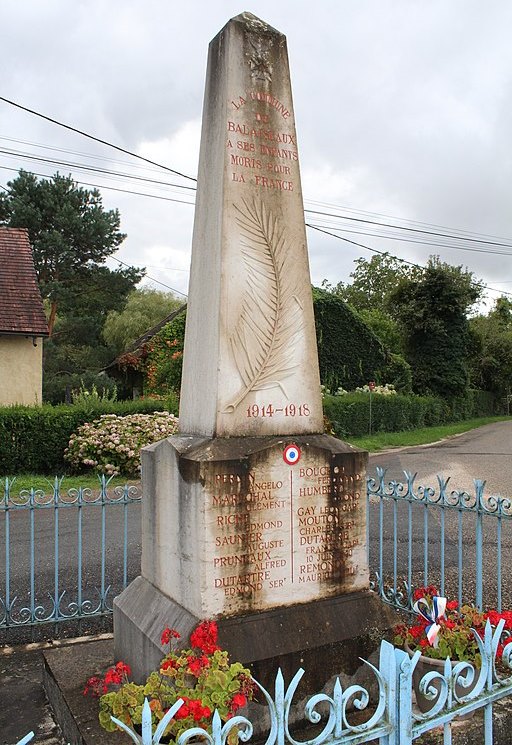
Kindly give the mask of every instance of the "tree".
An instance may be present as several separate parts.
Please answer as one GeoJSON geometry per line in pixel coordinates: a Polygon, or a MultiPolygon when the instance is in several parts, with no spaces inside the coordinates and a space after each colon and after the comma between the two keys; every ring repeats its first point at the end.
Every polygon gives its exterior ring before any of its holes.
{"type": "Polygon", "coordinates": [[[52,179],[39,179],[34,175],[21,170],[17,178],[7,184],[7,192],[0,194],[0,223],[12,227],[27,227],[33,251],[35,267],[42,296],[50,300],[49,326],[51,335],[55,323],[58,305],[66,293],[84,288],[90,272],[94,267],[103,263],[107,257],[115,252],[126,236],[120,232],[120,218],[118,210],[104,210],[100,193],[96,190],[91,191],[78,187],[71,178],[55,174],[52,179]]]}
{"type": "Polygon", "coordinates": [[[121,310],[126,302],[126,298],[143,276],[143,272],[132,267],[113,271],[104,266],[91,266],[85,274],[85,281],[78,292],[71,288],[65,288],[62,294],[52,336],[45,344],[45,355],[43,389],[43,399],[55,403],[65,400],[67,392],[80,386],[81,380],[89,388],[93,383],[99,388],[104,386],[105,380],[103,375],[99,380],[97,375],[112,359],[117,353],[105,343],[102,333],[107,313],[117,310],[121,310]]]}
{"type": "Polygon", "coordinates": [[[183,301],[179,299],[173,294],[145,288],[141,288],[131,292],[123,309],[111,311],[107,316],[103,330],[103,337],[106,342],[114,351],[116,355],[124,351],[136,339],[146,331],[160,322],[174,310],[183,305],[183,301]]]}
{"type": "Polygon", "coordinates": [[[324,280],[323,287],[327,290],[337,295],[359,312],[369,310],[377,310],[389,316],[389,297],[401,281],[412,279],[418,274],[418,268],[409,266],[387,253],[373,255],[370,261],[361,257],[354,260],[356,268],[350,275],[352,281],[349,285],[341,282],[332,287],[324,280]]]}
{"type": "Polygon", "coordinates": [[[462,395],[467,391],[469,380],[469,326],[468,313],[481,294],[481,287],[475,281],[473,274],[465,269],[440,262],[439,257],[430,257],[428,264],[420,276],[403,280],[389,297],[404,333],[405,353],[413,373],[413,389],[418,393],[453,397],[462,395]]]}
{"type": "Polygon", "coordinates": [[[470,329],[472,336],[471,378],[474,385],[502,396],[509,396],[512,383],[512,301],[505,297],[501,297],[496,300],[495,306],[488,315],[480,315],[470,320],[470,329]]]}

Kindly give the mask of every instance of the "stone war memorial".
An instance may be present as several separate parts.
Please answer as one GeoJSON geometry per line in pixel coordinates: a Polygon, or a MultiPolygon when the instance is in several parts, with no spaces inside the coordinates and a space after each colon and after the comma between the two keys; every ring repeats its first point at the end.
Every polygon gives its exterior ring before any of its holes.
{"type": "Polygon", "coordinates": [[[114,607],[115,655],[131,665],[135,681],[157,668],[163,653],[159,639],[165,625],[178,628],[184,640],[200,620],[215,619],[219,627],[219,643],[237,660],[249,665],[260,682],[273,680],[279,666],[288,677],[304,666],[306,686],[322,686],[331,674],[359,667],[359,658],[371,652],[386,625],[381,603],[369,590],[366,544],[366,453],[323,433],[323,417],[297,143],[285,36],[251,14],[246,12],[231,20],[210,43],[204,103],[180,412],[180,434],[147,447],[143,453],[142,574],[116,599],[114,607]]]}

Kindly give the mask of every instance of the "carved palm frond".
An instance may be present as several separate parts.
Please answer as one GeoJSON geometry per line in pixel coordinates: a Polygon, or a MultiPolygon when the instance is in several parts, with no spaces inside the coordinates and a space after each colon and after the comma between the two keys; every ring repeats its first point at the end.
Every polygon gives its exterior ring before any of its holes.
{"type": "Polygon", "coordinates": [[[240,228],[242,237],[241,246],[247,273],[247,287],[240,314],[230,340],[230,347],[243,384],[241,389],[224,410],[233,412],[249,392],[278,387],[286,394],[283,381],[293,373],[297,366],[294,346],[303,324],[302,308],[298,295],[295,273],[291,268],[292,259],[284,230],[278,226],[278,221],[262,202],[249,203],[243,199],[242,206],[234,206],[239,216],[235,219],[240,228]]]}

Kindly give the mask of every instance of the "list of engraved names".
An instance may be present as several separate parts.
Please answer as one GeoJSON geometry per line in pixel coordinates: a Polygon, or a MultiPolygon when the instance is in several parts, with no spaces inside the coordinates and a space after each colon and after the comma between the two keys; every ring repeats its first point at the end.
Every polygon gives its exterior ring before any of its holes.
{"type": "Polygon", "coordinates": [[[315,463],[316,459],[311,459],[311,465],[305,459],[293,466],[283,464],[271,469],[272,477],[265,476],[256,468],[243,477],[237,473],[216,473],[208,489],[211,501],[209,506],[214,522],[213,572],[211,576],[214,588],[228,598],[256,602],[259,595],[278,589],[286,594],[296,587],[301,587],[300,596],[318,596],[318,586],[322,585],[325,595],[345,590],[358,570],[358,549],[364,548],[361,514],[361,474],[347,473],[342,466],[315,463]]]}

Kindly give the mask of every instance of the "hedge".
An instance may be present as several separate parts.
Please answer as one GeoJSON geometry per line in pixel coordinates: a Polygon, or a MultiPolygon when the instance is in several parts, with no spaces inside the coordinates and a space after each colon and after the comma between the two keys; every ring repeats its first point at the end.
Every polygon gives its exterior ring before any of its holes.
{"type": "MultiPolygon", "coordinates": [[[[145,413],[169,409],[177,414],[175,407],[169,405],[169,401],[150,399],[140,399],[135,401],[110,403],[87,407],[65,405],[33,407],[0,407],[0,477],[11,476],[21,473],[35,473],[51,475],[59,475],[70,470],[63,457],[71,435],[81,424],[99,418],[100,414],[110,413],[125,415],[133,413],[145,413]]],[[[491,393],[471,390],[466,397],[448,401],[434,397],[391,395],[372,395],[372,431],[398,431],[430,426],[500,413],[498,401],[491,393]]],[[[369,432],[369,395],[365,393],[352,393],[341,396],[325,396],[323,400],[325,414],[332,424],[336,435],[341,438],[349,436],[363,436],[369,432]]]]}
{"type": "MultiPolygon", "coordinates": [[[[455,422],[482,416],[491,416],[500,412],[498,403],[491,393],[479,391],[469,391],[466,397],[449,401],[437,397],[392,395],[372,395],[372,432],[391,432],[409,430],[455,422]]],[[[337,437],[362,436],[369,434],[369,393],[350,393],[342,396],[325,395],[323,402],[325,415],[331,423],[337,437]]]]}
{"type": "Polygon", "coordinates": [[[67,405],[31,407],[18,406],[8,407],[0,407],[0,477],[12,476],[18,473],[34,473],[52,475],[59,475],[69,471],[69,465],[64,461],[63,456],[71,435],[80,425],[98,418],[103,414],[110,413],[121,415],[136,413],[146,413],[168,409],[168,401],[153,399],[140,399],[135,401],[111,403],[85,407],[67,405]]]}

